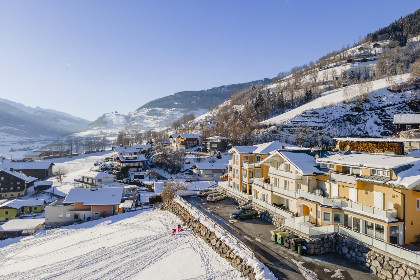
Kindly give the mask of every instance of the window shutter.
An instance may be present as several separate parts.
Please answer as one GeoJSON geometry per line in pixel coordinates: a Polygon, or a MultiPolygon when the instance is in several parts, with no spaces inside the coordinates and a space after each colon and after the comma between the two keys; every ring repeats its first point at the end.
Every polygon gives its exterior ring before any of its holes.
{"type": "Polygon", "coordinates": [[[373,192],[374,194],[374,207],[376,208],[383,209],[384,201],[384,193],[380,192],[373,191],[375,192],[373,192]]]}
{"type": "Polygon", "coordinates": [[[355,188],[349,188],[349,199],[354,202],[357,202],[357,189],[355,188]]]}
{"type": "Polygon", "coordinates": [[[338,197],[339,196],[338,193],[338,184],[331,183],[331,197],[334,198],[338,197]]]}

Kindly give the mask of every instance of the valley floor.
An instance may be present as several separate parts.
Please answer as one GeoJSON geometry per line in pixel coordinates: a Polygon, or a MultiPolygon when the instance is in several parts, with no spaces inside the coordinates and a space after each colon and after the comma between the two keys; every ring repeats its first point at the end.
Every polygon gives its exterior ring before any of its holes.
{"type": "Polygon", "coordinates": [[[166,211],[153,210],[140,212],[131,212],[77,225],[42,231],[32,236],[9,239],[0,241],[0,279],[155,279],[241,279],[239,273],[231,267],[229,263],[218,255],[201,239],[193,235],[191,231],[187,229],[178,234],[171,236],[172,229],[181,223],[178,217],[166,211]]]}

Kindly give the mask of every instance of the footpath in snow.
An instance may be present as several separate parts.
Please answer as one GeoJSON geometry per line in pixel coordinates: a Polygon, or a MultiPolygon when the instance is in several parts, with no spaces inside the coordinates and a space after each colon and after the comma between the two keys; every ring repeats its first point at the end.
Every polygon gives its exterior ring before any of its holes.
{"type": "Polygon", "coordinates": [[[242,279],[239,273],[225,260],[216,253],[201,239],[193,235],[191,231],[187,229],[171,237],[172,229],[182,222],[174,215],[166,211],[154,210],[156,211],[133,212],[71,226],[50,230],[46,230],[29,237],[8,239],[0,242],[0,279],[155,279],[242,279]]]}

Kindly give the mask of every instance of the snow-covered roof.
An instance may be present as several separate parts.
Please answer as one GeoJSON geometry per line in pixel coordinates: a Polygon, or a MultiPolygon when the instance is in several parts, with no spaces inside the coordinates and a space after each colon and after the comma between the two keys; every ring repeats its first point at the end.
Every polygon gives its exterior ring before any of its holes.
{"type": "Polygon", "coordinates": [[[139,154],[141,155],[129,156],[119,155],[119,160],[123,162],[132,162],[145,161],[147,160],[144,154],[139,154]]]}
{"type": "Polygon", "coordinates": [[[34,187],[40,186],[53,185],[53,181],[36,181],[38,182],[34,182],[34,187]]]}
{"type": "Polygon", "coordinates": [[[227,166],[225,164],[221,163],[196,163],[194,164],[198,169],[203,170],[222,170],[227,168],[227,166]]]}
{"type": "Polygon", "coordinates": [[[83,203],[83,205],[118,205],[120,204],[123,191],[123,188],[103,188],[95,191],[85,188],[72,188],[64,200],[64,203],[83,203]]]}
{"type": "Polygon", "coordinates": [[[137,153],[140,151],[137,148],[133,147],[115,147],[114,150],[115,152],[122,153],[137,153]]]}
{"type": "Polygon", "coordinates": [[[276,141],[266,143],[257,145],[257,149],[252,152],[255,154],[269,154],[274,151],[276,150],[283,149],[288,146],[292,147],[294,146],[289,144],[276,141]]]}
{"type": "Polygon", "coordinates": [[[5,169],[4,172],[8,173],[8,174],[18,178],[25,181],[27,183],[33,182],[37,180],[38,178],[33,177],[29,176],[27,176],[24,174],[20,172],[14,171],[9,170],[5,169]]]}
{"type": "Polygon", "coordinates": [[[420,162],[420,158],[413,157],[407,156],[397,156],[381,154],[352,153],[350,154],[336,154],[328,156],[323,158],[319,158],[317,161],[321,163],[331,163],[352,166],[356,166],[370,168],[395,169],[402,166],[415,163],[420,162]]]}
{"type": "Polygon", "coordinates": [[[236,152],[242,154],[244,153],[249,154],[253,153],[257,148],[256,146],[234,146],[228,151],[231,153],[236,152]]]}
{"type": "Polygon", "coordinates": [[[115,175],[104,172],[101,172],[89,171],[85,173],[81,176],[95,179],[110,178],[114,178],[115,176],[115,175]]]}
{"type": "Polygon", "coordinates": [[[43,199],[31,199],[25,200],[19,199],[15,199],[6,202],[1,205],[0,206],[1,207],[8,207],[16,209],[20,209],[23,207],[28,207],[41,206],[45,204],[45,200],[43,199]]]}
{"type": "Polygon", "coordinates": [[[269,154],[274,151],[282,149],[293,148],[298,148],[295,146],[290,144],[284,143],[277,141],[271,141],[273,142],[269,142],[252,146],[235,146],[230,150],[228,151],[231,153],[236,151],[237,153],[260,154],[269,154]]]}
{"type": "Polygon", "coordinates": [[[25,152],[24,156],[40,156],[42,152],[38,151],[30,151],[26,153],[25,152]]]}
{"type": "Polygon", "coordinates": [[[303,175],[321,174],[326,173],[318,169],[318,165],[314,156],[311,155],[304,152],[294,151],[275,151],[268,157],[260,163],[265,163],[271,161],[277,157],[281,157],[285,159],[297,168],[299,172],[303,175]]]}
{"type": "Polygon", "coordinates": [[[136,144],[132,146],[133,148],[140,149],[151,149],[152,147],[152,145],[150,144],[136,144]]]}
{"type": "Polygon", "coordinates": [[[48,169],[53,163],[45,161],[36,161],[34,162],[4,162],[0,165],[0,169],[8,169],[12,168],[16,170],[33,170],[31,169],[37,170],[48,169]]]}
{"type": "Polygon", "coordinates": [[[22,231],[28,230],[32,230],[36,229],[39,225],[41,225],[45,223],[45,219],[43,218],[39,218],[37,219],[12,219],[0,226],[0,231],[19,231],[24,230],[22,231]]]}
{"type": "Polygon", "coordinates": [[[420,114],[397,114],[395,115],[394,116],[394,124],[420,124],[420,114]]]}
{"type": "Polygon", "coordinates": [[[207,138],[210,140],[220,140],[218,139],[223,140],[227,140],[228,138],[227,137],[219,136],[214,136],[207,138]]]}
{"type": "Polygon", "coordinates": [[[161,194],[163,190],[163,188],[166,182],[169,182],[167,181],[161,181],[163,180],[154,182],[154,188],[155,194],[161,194]]]}
{"type": "Polygon", "coordinates": [[[315,157],[306,153],[299,152],[283,151],[279,153],[282,155],[299,170],[305,175],[313,174],[317,174],[326,173],[324,172],[323,172],[318,169],[315,157]]]}
{"type": "Polygon", "coordinates": [[[134,204],[134,201],[132,200],[125,200],[124,202],[120,203],[119,208],[132,208],[134,204]]]}
{"type": "Polygon", "coordinates": [[[330,163],[351,166],[356,166],[368,168],[373,168],[393,170],[397,176],[397,180],[388,181],[387,184],[403,186],[407,188],[411,188],[420,184],[420,158],[408,156],[397,156],[378,154],[369,154],[353,153],[348,155],[342,154],[337,154],[316,160],[322,163],[330,163]]]}
{"type": "Polygon", "coordinates": [[[420,142],[420,139],[418,138],[334,138],[335,141],[339,141],[344,142],[344,141],[353,142],[420,142]]]}

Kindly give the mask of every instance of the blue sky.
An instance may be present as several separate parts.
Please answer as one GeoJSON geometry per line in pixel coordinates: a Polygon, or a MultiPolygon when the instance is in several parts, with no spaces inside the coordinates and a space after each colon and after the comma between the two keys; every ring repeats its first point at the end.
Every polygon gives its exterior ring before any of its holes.
{"type": "Polygon", "coordinates": [[[0,97],[28,105],[54,109],[92,120],[104,113],[113,111],[126,112],[132,111],[151,100],[185,90],[199,90],[227,84],[243,82],[274,76],[293,67],[316,60],[327,53],[353,43],[365,35],[387,25],[395,20],[420,8],[418,1],[351,1],[235,0],[125,1],[12,1],[0,1],[0,97]]]}

